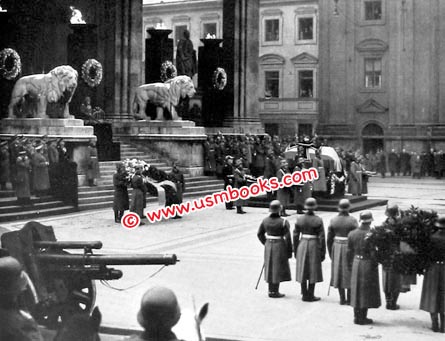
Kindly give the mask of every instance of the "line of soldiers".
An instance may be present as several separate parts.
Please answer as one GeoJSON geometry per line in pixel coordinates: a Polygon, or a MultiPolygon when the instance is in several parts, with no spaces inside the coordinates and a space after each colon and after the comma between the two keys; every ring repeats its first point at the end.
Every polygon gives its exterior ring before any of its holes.
{"type": "MultiPolygon", "coordinates": [[[[264,278],[269,287],[269,297],[278,298],[285,296],[279,290],[280,283],[291,280],[289,261],[293,253],[296,259],[296,280],[301,286],[302,302],[318,302],[320,298],[315,296],[315,284],[323,281],[322,266],[326,253],[326,247],[332,261],[330,286],[339,289],[340,305],[351,305],[354,309],[354,324],[366,325],[374,322],[366,316],[369,308],[377,308],[381,306],[378,264],[374,256],[375,251],[364,239],[370,230],[373,219],[372,211],[363,211],[360,215],[360,223],[353,217],[349,215],[351,205],[348,199],[341,199],[338,206],[339,214],[331,220],[328,229],[327,242],[325,242],[325,233],[322,219],[314,213],[317,207],[317,200],[309,197],[305,202],[305,214],[298,217],[291,237],[289,222],[280,216],[282,206],[279,200],[274,200],[269,204],[270,216],[262,221],[257,233],[258,238],[264,246],[264,278]]],[[[420,309],[431,313],[432,331],[444,333],[445,291],[445,216],[442,216],[434,223],[439,230],[432,236],[434,263],[426,272],[423,284],[420,309]]],[[[414,284],[411,278],[397,273],[391,268],[384,269],[383,286],[387,304],[386,308],[390,310],[398,310],[397,300],[399,293],[403,291],[403,284],[414,284]]],[[[398,219],[398,206],[388,206],[386,212],[387,220],[398,219]]]]}

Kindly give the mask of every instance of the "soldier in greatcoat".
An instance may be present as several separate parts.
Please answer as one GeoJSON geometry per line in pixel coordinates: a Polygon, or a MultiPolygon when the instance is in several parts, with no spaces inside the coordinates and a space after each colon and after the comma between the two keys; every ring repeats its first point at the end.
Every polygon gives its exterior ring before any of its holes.
{"type": "Polygon", "coordinates": [[[353,195],[361,195],[361,177],[362,175],[361,168],[355,158],[353,158],[351,162],[349,175],[348,180],[348,192],[353,195]]]}
{"type": "Polygon", "coordinates": [[[358,228],[358,221],[353,217],[349,215],[351,205],[348,199],[341,199],[338,206],[339,214],[331,220],[328,228],[327,241],[327,248],[332,261],[331,268],[331,280],[330,285],[338,289],[340,298],[340,305],[350,304],[350,283],[351,275],[347,259],[347,249],[348,233],[358,228]]]}
{"type": "MultiPolygon", "coordinates": [[[[146,206],[146,195],[147,189],[144,183],[142,175],[142,169],[143,169],[142,165],[135,165],[135,174],[131,180],[131,186],[133,189],[132,194],[132,198],[131,202],[130,211],[137,213],[142,220],[144,217],[144,209],[146,206]]],[[[141,221],[140,226],[145,224],[141,221]]]]}
{"type": "MultiPolygon", "coordinates": [[[[284,188],[279,188],[277,192],[277,199],[282,205],[282,210],[281,215],[284,216],[289,216],[286,212],[286,208],[289,206],[291,189],[290,187],[282,187],[284,188]]],[[[283,178],[286,174],[290,174],[290,169],[289,171],[288,163],[286,159],[281,159],[280,162],[280,169],[276,172],[276,176],[279,182],[281,183],[283,179],[283,178]]]]}
{"type": "Polygon", "coordinates": [[[43,145],[39,143],[39,145],[35,147],[35,152],[32,157],[32,170],[34,190],[37,196],[41,196],[47,194],[50,187],[49,175],[48,170],[49,163],[43,154],[43,145]]]}
{"type": "Polygon", "coordinates": [[[294,252],[296,259],[296,281],[301,284],[302,300],[308,302],[313,302],[321,299],[314,296],[315,284],[323,281],[322,270],[322,263],[325,258],[326,249],[324,228],[322,219],[313,213],[317,207],[317,201],[313,198],[308,198],[305,202],[305,209],[308,211],[302,216],[298,216],[293,233],[293,242],[294,252]]]}
{"type": "Polygon", "coordinates": [[[288,221],[280,217],[281,203],[277,200],[273,200],[270,204],[269,209],[271,213],[269,217],[265,218],[260,225],[257,235],[261,243],[265,245],[264,254],[264,278],[269,286],[269,297],[278,298],[286,296],[279,292],[279,288],[280,282],[290,281],[291,277],[288,259],[292,257],[292,244],[290,234],[290,226],[288,221]]]}
{"type": "MultiPolygon", "coordinates": [[[[306,193],[310,193],[310,187],[310,183],[301,183],[294,186],[293,185],[294,205],[296,206],[297,214],[303,214],[304,203],[307,198],[306,195],[309,195],[306,193]],[[307,190],[308,186],[309,190],[307,190]],[[306,191],[305,190],[306,187],[306,191]]],[[[296,172],[296,171],[300,172],[302,169],[304,161],[304,158],[300,157],[297,157],[297,162],[295,167],[292,172],[296,172]]]]}
{"type": "MultiPolygon", "coordinates": [[[[233,159],[234,159],[231,155],[227,155],[225,158],[225,164],[223,168],[223,172],[224,190],[226,190],[229,185],[233,187],[234,183],[234,174],[233,159]]],[[[232,201],[224,203],[227,210],[231,210],[234,209],[232,201]]]]}
{"type": "MultiPolygon", "coordinates": [[[[248,184],[245,176],[245,172],[243,168],[242,160],[238,158],[235,162],[234,173],[234,187],[239,189],[240,188],[248,184]]],[[[234,203],[236,207],[237,211],[236,213],[240,214],[244,214],[247,213],[243,210],[243,206],[245,202],[246,201],[242,199],[238,199],[234,203]]]]}
{"type": "Polygon", "coordinates": [[[16,190],[17,200],[18,204],[23,205],[31,205],[30,180],[30,173],[32,168],[30,160],[27,155],[27,152],[24,150],[20,150],[16,162],[16,190]]]}
{"type": "Polygon", "coordinates": [[[433,234],[431,238],[432,246],[431,254],[433,263],[426,272],[424,278],[420,305],[420,309],[431,313],[432,329],[435,332],[445,333],[445,216],[440,216],[436,221],[435,225],[439,230],[433,234]],[[439,316],[440,318],[440,326],[439,323],[439,316]]]}
{"type": "MultiPolygon", "coordinates": [[[[383,290],[385,294],[386,302],[386,309],[391,310],[397,310],[400,308],[397,304],[397,300],[402,289],[402,281],[403,277],[400,273],[396,272],[393,268],[389,266],[390,267],[383,267],[382,278],[383,290]]],[[[385,212],[387,218],[385,221],[387,227],[390,228],[395,223],[399,222],[400,218],[399,209],[397,205],[388,205],[385,212]]]]}
{"type": "Polygon", "coordinates": [[[168,174],[169,178],[176,186],[177,204],[179,204],[183,202],[183,194],[185,190],[185,181],[183,172],[177,167],[177,163],[176,162],[172,164],[172,171],[168,174]]]}
{"type": "Polygon", "coordinates": [[[113,176],[114,194],[113,206],[115,222],[120,223],[122,218],[124,214],[124,211],[129,209],[129,203],[127,174],[125,167],[123,163],[116,163],[116,172],[113,176]]]}
{"type": "Polygon", "coordinates": [[[399,161],[397,160],[399,159],[397,154],[396,154],[394,149],[392,149],[390,153],[388,155],[388,165],[389,171],[392,177],[394,177],[394,176],[397,171],[397,165],[399,161]]]}
{"type": "Polygon", "coordinates": [[[21,310],[18,302],[19,296],[27,287],[28,282],[20,264],[15,258],[8,256],[0,257],[0,340],[9,341],[44,341],[36,322],[28,312],[21,310]]]}
{"type": "Polygon", "coordinates": [[[52,193],[56,194],[58,193],[60,188],[59,185],[60,172],[59,171],[59,153],[56,144],[57,140],[53,139],[48,142],[49,143],[48,150],[48,157],[49,167],[48,169],[49,173],[50,185],[52,193]]]}
{"type": "Polygon", "coordinates": [[[381,305],[379,281],[378,264],[374,259],[374,251],[366,241],[365,238],[370,229],[371,222],[374,220],[370,211],[365,211],[360,214],[360,226],[348,234],[348,264],[351,270],[351,305],[354,309],[354,323],[359,325],[372,324],[373,320],[367,318],[367,313],[369,308],[377,308],[381,305]]]}
{"type": "Polygon", "coordinates": [[[10,156],[8,146],[8,141],[4,141],[0,143],[0,189],[2,190],[6,190],[6,186],[9,181],[10,183],[10,156]]]}

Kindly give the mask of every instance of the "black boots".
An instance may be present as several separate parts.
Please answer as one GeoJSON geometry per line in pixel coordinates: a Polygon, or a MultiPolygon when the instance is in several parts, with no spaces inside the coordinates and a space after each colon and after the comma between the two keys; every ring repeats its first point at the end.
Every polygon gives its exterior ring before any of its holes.
{"type": "Polygon", "coordinates": [[[350,290],[348,289],[338,289],[340,298],[340,305],[349,305],[350,303],[350,290]]]}
{"type": "Polygon", "coordinates": [[[306,302],[313,302],[318,301],[321,299],[319,297],[315,297],[314,294],[315,288],[315,284],[316,283],[307,285],[307,281],[304,281],[301,285],[302,300],[306,302]]]}
{"type": "Polygon", "coordinates": [[[368,309],[366,309],[354,308],[354,323],[360,325],[365,325],[372,324],[374,320],[367,318],[367,313],[368,309]]]}
{"type": "Polygon", "coordinates": [[[431,317],[432,324],[432,328],[433,332],[436,332],[445,333],[445,314],[443,313],[430,313],[431,317]],[[440,318],[440,326],[439,323],[439,316],[440,318]]]}
{"type": "Polygon", "coordinates": [[[244,214],[247,212],[243,211],[242,206],[237,206],[237,214],[244,214]]]}
{"type": "Polygon", "coordinates": [[[399,307],[401,306],[397,305],[397,301],[399,294],[399,292],[385,292],[386,300],[386,309],[391,310],[397,310],[401,308],[399,307]]]}
{"type": "Polygon", "coordinates": [[[279,286],[280,284],[273,283],[269,283],[269,297],[274,298],[280,298],[285,296],[285,295],[279,292],[279,286]]]}
{"type": "Polygon", "coordinates": [[[114,218],[116,223],[121,223],[121,220],[124,214],[124,211],[119,211],[115,210],[114,213],[114,218]]]}

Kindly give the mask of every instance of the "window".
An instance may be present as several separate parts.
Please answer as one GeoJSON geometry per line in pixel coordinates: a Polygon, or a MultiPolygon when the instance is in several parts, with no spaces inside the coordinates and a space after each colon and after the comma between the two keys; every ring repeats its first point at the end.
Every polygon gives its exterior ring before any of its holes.
{"type": "Polygon", "coordinates": [[[265,97],[268,98],[278,98],[279,96],[279,84],[280,80],[279,71],[265,71],[265,97]]]}
{"type": "Polygon", "coordinates": [[[265,22],[265,42],[278,42],[280,39],[280,24],[279,19],[267,19],[263,22],[265,22]]]}
{"type": "Polygon", "coordinates": [[[311,98],[313,97],[314,87],[314,74],[312,70],[301,70],[303,71],[299,71],[299,97],[307,98],[311,98]]]}
{"type": "Polygon", "coordinates": [[[205,38],[208,36],[206,35],[215,36],[217,35],[217,23],[204,23],[202,27],[203,27],[203,38],[205,38]]]}
{"type": "Polygon", "coordinates": [[[372,89],[381,88],[382,82],[382,62],[381,58],[365,58],[365,88],[372,89]]]}
{"type": "Polygon", "coordinates": [[[298,21],[298,28],[299,26],[298,35],[298,39],[301,40],[312,40],[314,39],[313,32],[313,27],[314,21],[312,17],[308,18],[299,18],[298,21]]]}
{"type": "Polygon", "coordinates": [[[180,39],[181,40],[184,36],[184,31],[188,29],[188,25],[176,25],[175,28],[175,40],[176,46],[180,39]]]}
{"type": "Polygon", "coordinates": [[[365,13],[364,11],[365,17],[364,15],[365,20],[381,20],[382,18],[382,1],[380,0],[372,0],[368,1],[364,2],[365,9],[364,7],[365,13]]]}

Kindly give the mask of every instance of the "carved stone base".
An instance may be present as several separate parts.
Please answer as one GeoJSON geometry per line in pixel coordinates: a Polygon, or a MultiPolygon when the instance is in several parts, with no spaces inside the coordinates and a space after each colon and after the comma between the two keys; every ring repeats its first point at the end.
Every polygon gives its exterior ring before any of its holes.
{"type": "Polygon", "coordinates": [[[173,162],[177,162],[180,169],[186,173],[195,176],[203,174],[204,165],[203,152],[203,143],[206,139],[205,130],[203,127],[196,127],[194,122],[190,121],[131,121],[117,122],[113,124],[113,135],[123,141],[127,141],[137,145],[173,162]]]}

